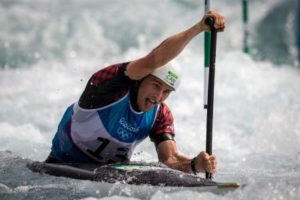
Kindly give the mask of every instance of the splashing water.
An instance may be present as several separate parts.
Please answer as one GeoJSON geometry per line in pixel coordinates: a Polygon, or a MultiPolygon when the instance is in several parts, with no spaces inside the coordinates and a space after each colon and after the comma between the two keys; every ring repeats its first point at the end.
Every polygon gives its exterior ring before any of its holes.
{"type": "MultiPolygon", "coordinates": [[[[260,39],[269,37],[263,33],[261,37],[255,33],[266,21],[273,8],[278,8],[279,1],[253,1],[251,5],[253,12],[251,26],[254,55],[246,55],[241,52],[242,43],[242,28],[239,1],[214,2],[214,7],[227,17],[227,31],[218,35],[218,42],[215,95],[214,128],[214,139],[213,152],[217,155],[219,162],[219,170],[214,179],[220,181],[236,181],[247,184],[246,188],[221,196],[184,189],[168,193],[146,186],[136,188],[120,184],[97,183],[54,177],[32,173],[24,166],[28,160],[44,160],[50,151],[51,141],[59,121],[66,107],[78,99],[87,81],[93,72],[109,64],[135,59],[146,54],[168,36],[189,27],[203,16],[203,6],[198,2],[190,0],[145,0],[115,1],[101,0],[73,1],[47,0],[39,1],[25,0],[5,1],[0,2],[1,17],[0,22],[0,103],[1,107],[0,122],[0,197],[4,199],[20,199],[24,198],[37,199],[96,199],[100,198],[115,199],[180,199],[184,198],[227,199],[297,199],[300,194],[300,99],[300,70],[293,65],[296,61],[284,62],[279,65],[272,58],[260,60],[257,57],[261,49],[255,45],[255,41],[271,43],[260,39]]],[[[206,113],[203,107],[203,34],[194,39],[176,60],[182,67],[184,76],[181,87],[167,101],[173,112],[175,118],[176,138],[177,145],[181,152],[193,156],[205,148],[205,127],[206,113]]],[[[157,161],[155,146],[147,139],[137,148],[133,160],[157,161]]],[[[269,46],[268,54],[275,55],[282,47],[269,46]]],[[[297,48],[289,41],[283,44],[290,49],[297,48]]],[[[295,59],[289,52],[286,52],[286,59],[295,59]]],[[[287,23],[285,20],[277,23],[287,23]]]]}

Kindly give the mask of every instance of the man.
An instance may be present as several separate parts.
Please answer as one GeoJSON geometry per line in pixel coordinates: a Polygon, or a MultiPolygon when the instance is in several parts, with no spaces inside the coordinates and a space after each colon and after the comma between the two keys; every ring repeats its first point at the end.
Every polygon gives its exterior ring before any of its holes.
{"type": "Polygon", "coordinates": [[[208,17],[213,17],[215,20],[215,28],[219,31],[223,31],[225,27],[225,19],[219,14],[215,12],[211,12],[202,18],[202,20],[190,28],[184,31],[169,37],[147,55],[134,61],[112,65],[105,68],[97,72],[90,78],[84,91],[79,100],[67,109],[60,123],[56,134],[53,140],[52,150],[46,162],[67,163],[98,163],[103,164],[129,161],[134,148],[142,141],[149,136],[155,144],[159,161],[172,168],[180,170],[188,173],[208,172],[215,173],[217,163],[215,155],[210,156],[205,152],[200,152],[195,158],[191,159],[183,155],[179,154],[174,138],[175,132],[174,133],[173,117],[171,111],[164,102],[171,92],[176,90],[180,81],[180,74],[169,62],[178,55],[193,38],[201,32],[210,30],[209,26],[205,25],[204,20],[208,17]]]}

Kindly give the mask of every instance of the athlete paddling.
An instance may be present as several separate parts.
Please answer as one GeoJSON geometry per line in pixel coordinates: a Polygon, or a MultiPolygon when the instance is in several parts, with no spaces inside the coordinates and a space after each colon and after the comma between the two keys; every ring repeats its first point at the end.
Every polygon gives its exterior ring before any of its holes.
{"type": "Polygon", "coordinates": [[[206,172],[215,173],[217,164],[216,157],[205,152],[201,152],[193,159],[179,153],[174,138],[175,135],[172,112],[164,102],[172,92],[176,90],[182,77],[177,69],[169,62],[178,55],[195,36],[204,31],[209,31],[209,26],[205,25],[204,20],[208,17],[213,17],[215,21],[215,28],[219,31],[223,31],[225,27],[225,18],[216,12],[211,12],[202,18],[202,20],[190,28],[184,31],[169,37],[147,55],[134,61],[121,63],[109,66],[95,73],[89,80],[85,89],[78,102],[75,103],[68,107],[60,123],[56,134],[53,140],[52,150],[46,162],[51,163],[97,163],[104,164],[118,162],[125,162],[130,160],[134,148],[148,136],[155,144],[159,161],[172,168],[191,173],[206,172]]]}

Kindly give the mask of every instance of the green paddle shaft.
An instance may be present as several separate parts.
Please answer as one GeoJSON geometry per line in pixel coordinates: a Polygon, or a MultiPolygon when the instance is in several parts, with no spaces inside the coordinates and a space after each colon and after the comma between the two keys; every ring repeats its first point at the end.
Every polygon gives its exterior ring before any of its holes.
{"type": "MultiPolygon", "coordinates": [[[[210,47],[211,33],[209,32],[205,32],[204,35],[204,80],[204,90],[203,101],[204,109],[207,109],[207,105],[208,87],[208,78],[209,74],[210,56],[210,47]]],[[[205,0],[205,14],[206,14],[210,11],[211,11],[212,0],[205,0]]]]}

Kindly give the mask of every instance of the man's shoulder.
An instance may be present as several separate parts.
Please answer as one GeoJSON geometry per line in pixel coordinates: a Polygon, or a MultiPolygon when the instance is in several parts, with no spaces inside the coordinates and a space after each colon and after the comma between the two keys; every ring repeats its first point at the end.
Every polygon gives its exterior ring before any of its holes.
{"type": "Polygon", "coordinates": [[[166,103],[161,103],[160,105],[156,119],[156,122],[159,123],[170,123],[172,124],[174,120],[173,118],[173,114],[172,114],[171,110],[166,103]]]}
{"type": "Polygon", "coordinates": [[[159,113],[160,112],[163,114],[171,114],[172,115],[171,109],[169,107],[166,103],[162,102],[163,103],[160,103],[159,113]]]}
{"type": "Polygon", "coordinates": [[[126,77],[124,72],[126,68],[127,63],[120,63],[118,64],[110,65],[94,73],[88,82],[84,91],[80,98],[79,102],[81,107],[90,109],[93,108],[98,108],[109,104],[123,97],[130,89],[132,84],[130,80],[126,77]]]}
{"type": "Polygon", "coordinates": [[[90,79],[90,84],[97,86],[98,85],[102,82],[106,80],[112,79],[115,77],[121,77],[119,78],[125,77],[126,66],[128,65],[128,62],[123,62],[125,63],[119,63],[107,66],[102,69],[101,69],[93,74],[91,80],[90,79]]]}

